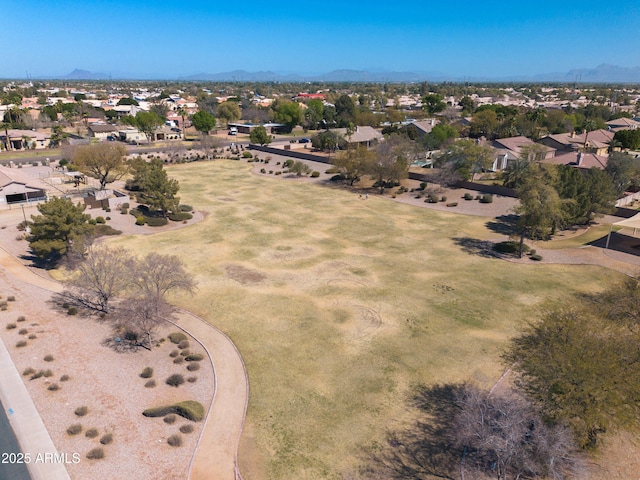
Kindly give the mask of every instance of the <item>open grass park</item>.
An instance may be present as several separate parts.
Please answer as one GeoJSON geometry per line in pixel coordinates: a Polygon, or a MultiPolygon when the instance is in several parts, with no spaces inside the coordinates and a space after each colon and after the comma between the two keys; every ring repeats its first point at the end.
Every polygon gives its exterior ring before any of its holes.
{"type": "Polygon", "coordinates": [[[366,200],[349,191],[292,179],[251,175],[249,164],[232,160],[170,166],[169,174],[180,181],[180,201],[206,213],[203,221],[185,228],[153,235],[113,238],[108,242],[128,247],[142,255],[151,252],[178,254],[199,283],[194,297],[176,297],[171,300],[217,326],[233,340],[245,360],[251,389],[245,429],[238,457],[243,478],[313,479],[358,478],[361,467],[372,461],[370,455],[387,443],[386,433],[411,421],[412,413],[406,403],[417,386],[466,381],[490,388],[506,370],[500,356],[507,342],[527,322],[535,319],[541,307],[577,292],[596,291],[622,275],[597,266],[512,263],[476,253],[467,245],[497,237],[485,224],[491,219],[420,208],[371,195],[366,200]]]}

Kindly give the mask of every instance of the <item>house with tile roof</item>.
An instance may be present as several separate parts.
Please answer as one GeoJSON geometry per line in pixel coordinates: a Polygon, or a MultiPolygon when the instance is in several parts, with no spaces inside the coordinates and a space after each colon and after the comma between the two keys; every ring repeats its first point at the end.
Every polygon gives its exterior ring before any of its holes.
{"type": "Polygon", "coordinates": [[[605,170],[608,160],[608,156],[598,155],[594,153],[572,152],[566,152],[551,158],[541,160],[541,163],[552,165],[564,165],[571,166],[585,170],[588,170],[592,168],[597,168],[601,170],[605,170]]]}

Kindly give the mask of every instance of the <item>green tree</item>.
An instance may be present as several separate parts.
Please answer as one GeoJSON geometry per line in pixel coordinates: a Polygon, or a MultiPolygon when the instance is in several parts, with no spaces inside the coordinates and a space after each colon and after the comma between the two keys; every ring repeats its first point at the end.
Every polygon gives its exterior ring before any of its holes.
{"type": "Polygon", "coordinates": [[[5,150],[9,151],[10,149],[11,151],[11,143],[10,145],[8,130],[11,126],[12,125],[8,122],[1,122],[0,125],[0,129],[4,131],[5,135],[4,136],[4,140],[5,150]]]}
{"type": "Polygon", "coordinates": [[[637,180],[640,175],[640,159],[635,158],[628,154],[620,152],[612,152],[609,156],[605,171],[611,178],[618,194],[623,194],[627,188],[633,183],[637,183],[637,180]]]}
{"type": "Polygon", "coordinates": [[[636,129],[632,130],[621,130],[615,133],[614,137],[614,141],[619,142],[620,146],[625,149],[629,149],[636,150],[640,149],[640,129],[636,129]]]}
{"type": "Polygon", "coordinates": [[[191,117],[191,121],[196,130],[204,135],[208,135],[210,130],[214,128],[216,124],[216,120],[214,116],[208,112],[204,110],[200,110],[191,117]]]}
{"type": "Polygon", "coordinates": [[[71,161],[74,167],[80,172],[98,179],[100,183],[100,190],[104,189],[107,183],[113,182],[123,177],[128,171],[127,165],[124,159],[126,153],[126,149],[123,145],[111,143],[102,143],[98,144],[77,146],[72,152],[71,161]]]}
{"type": "Polygon", "coordinates": [[[90,234],[93,230],[93,226],[88,223],[90,215],[84,214],[85,206],[80,204],[76,205],[68,198],[55,197],[37,207],[40,215],[32,215],[31,233],[28,238],[31,249],[37,257],[55,262],[65,255],[74,242],[81,243],[84,237],[90,234]]]}
{"type": "Polygon", "coordinates": [[[371,165],[375,158],[375,152],[371,151],[362,145],[356,145],[356,148],[350,148],[337,155],[333,163],[340,171],[344,178],[348,181],[351,186],[356,182],[360,180],[362,176],[371,170],[371,165]]]}
{"type": "Polygon", "coordinates": [[[566,214],[563,208],[563,202],[555,188],[548,184],[541,171],[536,167],[537,172],[531,173],[518,191],[519,204],[514,211],[519,215],[518,224],[521,234],[521,243],[520,256],[522,256],[522,248],[525,234],[528,230],[530,238],[547,238],[556,231],[556,229],[564,224],[566,214]]]}
{"type": "Polygon", "coordinates": [[[473,112],[475,108],[475,103],[472,98],[468,96],[464,96],[459,102],[459,106],[461,106],[463,110],[463,114],[468,114],[473,112]]]}
{"type": "Polygon", "coordinates": [[[334,131],[326,130],[311,138],[313,148],[320,150],[325,151],[333,151],[346,148],[347,143],[345,139],[334,131]]]}
{"type": "Polygon", "coordinates": [[[273,116],[275,121],[282,124],[286,125],[287,131],[291,132],[295,126],[299,125],[302,121],[302,110],[299,103],[285,100],[277,100],[272,104],[273,116]]]}
{"type": "MultiPolygon", "coordinates": [[[[637,333],[614,323],[601,313],[602,306],[608,309],[617,305],[606,302],[586,303],[581,299],[582,305],[556,308],[544,314],[540,321],[529,326],[521,335],[514,339],[505,357],[517,374],[516,384],[536,403],[545,417],[553,422],[570,425],[583,448],[595,448],[602,433],[619,428],[637,427],[640,419],[640,353],[637,333]]],[[[619,294],[613,296],[619,301],[625,301],[619,294]]],[[[638,299],[634,295],[632,302],[637,305],[638,299]]]]}
{"type": "Polygon", "coordinates": [[[457,174],[464,180],[473,180],[475,174],[491,168],[494,160],[494,153],[492,148],[484,145],[479,145],[472,140],[464,139],[455,142],[448,146],[436,159],[437,165],[450,165],[457,174]]]}
{"type": "Polygon", "coordinates": [[[267,132],[266,128],[263,126],[259,126],[255,128],[250,132],[250,141],[255,144],[264,145],[271,143],[271,136],[267,132]]]}
{"type": "Polygon", "coordinates": [[[473,116],[470,128],[470,136],[477,137],[484,136],[491,139],[495,138],[500,124],[498,120],[498,114],[493,110],[486,109],[488,110],[478,110],[473,116]]]}
{"type": "Polygon", "coordinates": [[[239,106],[237,102],[227,101],[222,103],[217,106],[217,114],[218,118],[223,119],[226,124],[236,121],[241,118],[241,111],[239,106]]]}
{"type": "Polygon", "coordinates": [[[169,179],[166,171],[163,167],[163,162],[159,159],[154,159],[149,162],[135,163],[135,173],[134,182],[139,185],[141,191],[137,198],[142,203],[146,205],[152,210],[160,210],[165,217],[167,212],[176,210],[179,203],[179,199],[176,195],[179,189],[179,184],[177,180],[173,179],[169,179]]]}
{"type": "Polygon", "coordinates": [[[459,131],[454,127],[445,123],[441,123],[434,126],[432,130],[421,139],[421,143],[429,150],[434,150],[438,149],[451,140],[459,137],[459,131]]]}
{"type": "Polygon", "coordinates": [[[384,193],[384,189],[388,186],[397,184],[403,179],[407,177],[411,154],[412,146],[411,142],[403,136],[396,134],[392,134],[379,144],[375,153],[376,157],[369,165],[368,173],[375,181],[374,185],[380,189],[380,194],[384,193]]]}
{"type": "Polygon", "coordinates": [[[351,97],[346,94],[342,94],[335,102],[336,114],[339,127],[346,127],[350,124],[356,124],[356,113],[357,111],[355,103],[351,97]]]}
{"type": "Polygon", "coordinates": [[[311,166],[310,168],[308,164],[298,160],[297,159],[289,169],[289,173],[294,173],[298,176],[306,175],[312,172],[311,166]]]}
{"type": "Polygon", "coordinates": [[[311,129],[316,130],[319,124],[323,118],[324,106],[322,100],[316,99],[312,99],[307,104],[307,108],[304,113],[304,127],[307,129],[311,129]]]}
{"type": "Polygon", "coordinates": [[[164,120],[160,116],[153,112],[140,111],[133,117],[128,117],[127,121],[141,132],[144,133],[150,144],[154,139],[156,129],[164,123],[164,120]]]}
{"type": "Polygon", "coordinates": [[[130,105],[139,106],[139,103],[134,99],[130,97],[124,97],[120,99],[117,104],[119,106],[126,105],[130,105]]]}
{"type": "Polygon", "coordinates": [[[422,108],[430,117],[437,113],[441,112],[445,110],[447,105],[443,100],[443,96],[439,94],[428,94],[422,97],[422,108]]]}

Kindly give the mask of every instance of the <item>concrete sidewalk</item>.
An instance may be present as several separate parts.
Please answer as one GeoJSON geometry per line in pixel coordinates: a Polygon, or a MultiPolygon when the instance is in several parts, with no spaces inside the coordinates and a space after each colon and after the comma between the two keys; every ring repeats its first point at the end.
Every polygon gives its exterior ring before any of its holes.
{"type": "Polygon", "coordinates": [[[0,339],[0,399],[20,445],[23,454],[30,456],[27,466],[33,480],[70,480],[69,475],[63,463],[58,463],[60,459],[72,461],[72,452],[60,452],[68,455],[59,456],[51,438],[14,364],[4,343],[0,339]]]}

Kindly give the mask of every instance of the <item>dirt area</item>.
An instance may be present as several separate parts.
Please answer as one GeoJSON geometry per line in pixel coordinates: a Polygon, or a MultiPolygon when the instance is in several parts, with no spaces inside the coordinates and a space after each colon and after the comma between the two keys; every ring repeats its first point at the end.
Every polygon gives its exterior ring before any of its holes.
{"type": "MultiPolygon", "coordinates": [[[[35,372],[51,370],[51,375],[30,380],[31,375],[24,377],[27,388],[59,452],[68,454],[79,453],[80,463],[67,465],[71,478],[173,479],[186,477],[204,422],[190,422],[180,417],[172,424],[165,423],[162,418],[147,418],[141,415],[146,408],[170,404],[185,400],[197,400],[207,408],[213,397],[213,367],[208,361],[201,361],[198,371],[190,372],[186,369],[187,362],[175,364],[169,355],[177,347],[166,339],[151,351],[140,349],[134,352],[118,353],[102,343],[113,334],[109,325],[92,317],[68,315],[51,302],[51,292],[21,281],[0,268],[0,293],[4,299],[11,295],[15,297],[15,302],[8,302],[8,309],[0,312],[0,336],[6,345],[19,372],[32,368],[35,372]],[[187,382],[176,388],[165,384],[165,378],[175,373],[197,378],[193,383],[187,382]],[[139,375],[145,367],[152,367],[156,387],[145,388],[146,380],[139,375]],[[102,447],[106,456],[99,460],[89,460],[86,456],[89,450],[102,447]],[[168,436],[179,434],[183,442],[181,448],[167,445],[168,436]],[[66,429],[75,424],[82,424],[82,431],[75,435],[68,434],[66,429]],[[195,429],[189,434],[179,433],[179,427],[190,423],[195,429]],[[81,418],[73,412],[80,406],[88,406],[88,413],[81,418]],[[112,443],[102,446],[100,441],[106,433],[114,435],[112,443]],[[97,429],[97,436],[90,438],[85,434],[91,429],[97,429]],[[25,346],[18,347],[20,341],[26,342],[25,346]]],[[[159,339],[179,329],[167,323],[155,335],[159,339]]],[[[188,349],[193,353],[206,353],[192,338],[188,349]]]]}

